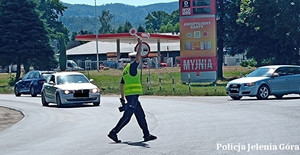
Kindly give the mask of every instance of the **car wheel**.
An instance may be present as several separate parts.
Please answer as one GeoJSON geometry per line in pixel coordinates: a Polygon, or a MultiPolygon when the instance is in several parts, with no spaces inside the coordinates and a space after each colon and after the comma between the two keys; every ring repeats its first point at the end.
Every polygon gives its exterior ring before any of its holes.
{"type": "Polygon", "coordinates": [[[99,106],[100,104],[100,102],[93,102],[94,107],[95,106],[99,106]]]}
{"type": "Polygon", "coordinates": [[[62,107],[61,99],[59,94],[56,94],[56,99],[57,107],[62,107]]]}
{"type": "Polygon", "coordinates": [[[48,106],[49,104],[46,100],[43,92],[41,95],[42,105],[44,106],[48,106]]]}
{"type": "Polygon", "coordinates": [[[36,97],[37,95],[33,86],[30,88],[30,93],[32,97],[36,97]]]}
{"type": "Polygon", "coordinates": [[[278,99],[282,99],[283,97],[283,95],[273,95],[278,99]]]}
{"type": "Polygon", "coordinates": [[[257,95],[257,99],[264,100],[262,99],[267,99],[270,94],[270,90],[268,86],[266,85],[261,85],[258,90],[257,95]]]}
{"type": "Polygon", "coordinates": [[[14,89],[15,96],[19,97],[20,95],[21,97],[21,92],[20,94],[19,89],[16,85],[14,89]]]}
{"type": "Polygon", "coordinates": [[[229,96],[234,100],[240,100],[242,97],[243,96],[229,96]]]}

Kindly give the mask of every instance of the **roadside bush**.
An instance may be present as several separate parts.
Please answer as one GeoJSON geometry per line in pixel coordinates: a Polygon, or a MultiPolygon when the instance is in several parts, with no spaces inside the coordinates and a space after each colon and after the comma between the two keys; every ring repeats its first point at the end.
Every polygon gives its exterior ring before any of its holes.
{"type": "Polygon", "coordinates": [[[243,67],[256,67],[257,65],[257,64],[256,60],[252,59],[248,59],[250,60],[246,60],[242,61],[240,65],[243,67]]]}
{"type": "Polygon", "coordinates": [[[9,77],[9,81],[8,82],[9,86],[14,86],[16,82],[15,76],[12,74],[10,74],[9,77]]]}

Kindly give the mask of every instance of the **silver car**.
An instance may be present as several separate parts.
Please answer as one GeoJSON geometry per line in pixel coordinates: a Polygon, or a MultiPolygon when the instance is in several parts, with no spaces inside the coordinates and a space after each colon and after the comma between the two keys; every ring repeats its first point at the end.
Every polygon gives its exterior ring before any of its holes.
{"type": "Polygon", "coordinates": [[[292,65],[276,65],[272,66],[268,66],[260,67],[255,70],[245,77],[233,80],[228,83],[226,87],[226,93],[234,100],[239,100],[244,96],[257,97],[257,99],[268,99],[269,95],[273,95],[279,99],[283,97],[283,95],[292,94],[300,94],[300,66],[292,65]]]}
{"type": "Polygon", "coordinates": [[[41,96],[43,106],[48,106],[49,103],[56,103],[58,108],[59,107],[69,104],[73,104],[92,103],[96,106],[100,106],[100,89],[95,85],[90,82],[93,80],[88,80],[86,76],[84,74],[75,72],[61,72],[59,73],[55,73],[48,77],[46,82],[43,86],[41,96]]]}

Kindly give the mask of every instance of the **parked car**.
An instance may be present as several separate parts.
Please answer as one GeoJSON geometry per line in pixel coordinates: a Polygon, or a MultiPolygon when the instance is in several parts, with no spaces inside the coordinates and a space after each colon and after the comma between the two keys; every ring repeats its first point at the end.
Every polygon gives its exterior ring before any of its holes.
{"type": "Polygon", "coordinates": [[[49,103],[56,103],[58,107],[62,107],[64,105],[71,104],[75,104],[92,103],[96,106],[100,106],[100,89],[95,85],[91,83],[94,80],[88,80],[86,76],[84,74],[76,72],[61,72],[59,73],[55,73],[48,77],[47,81],[43,86],[41,95],[42,103],[43,106],[48,106],[49,103]]]}
{"type": "MultiPolygon", "coordinates": [[[[83,68],[79,67],[77,63],[75,61],[71,60],[67,60],[66,63],[66,71],[78,71],[85,70],[83,68]]],[[[61,71],[60,67],[58,67],[53,70],[55,71],[61,71]]]]}
{"type": "Polygon", "coordinates": [[[245,77],[230,81],[226,87],[226,91],[229,96],[234,100],[238,100],[245,96],[257,97],[257,99],[268,99],[269,95],[273,95],[279,99],[288,94],[300,94],[300,66],[292,65],[275,65],[273,66],[267,66],[258,68],[245,77]]]}
{"type": "Polygon", "coordinates": [[[19,81],[15,83],[14,90],[15,96],[19,97],[22,94],[31,94],[32,97],[36,97],[38,93],[39,95],[41,92],[42,87],[45,82],[47,77],[51,74],[55,72],[53,71],[41,71],[33,70],[35,71],[31,71],[24,75],[19,81]]]}
{"type": "Polygon", "coordinates": [[[78,63],[74,63],[76,62],[72,60],[67,60],[66,69],[68,71],[77,71],[82,70],[84,69],[80,67],[76,64],[78,63]]]}

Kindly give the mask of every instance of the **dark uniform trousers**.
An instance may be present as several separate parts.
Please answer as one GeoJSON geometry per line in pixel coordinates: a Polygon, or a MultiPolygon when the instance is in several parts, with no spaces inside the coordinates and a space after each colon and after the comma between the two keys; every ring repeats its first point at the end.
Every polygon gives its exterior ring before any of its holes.
{"type": "Polygon", "coordinates": [[[123,115],[117,124],[112,130],[113,132],[118,133],[122,128],[128,124],[133,114],[135,114],[135,116],[139,125],[143,132],[144,136],[145,137],[149,136],[149,131],[147,125],[146,119],[145,118],[145,114],[140,103],[138,99],[139,97],[139,95],[129,95],[127,96],[126,97],[127,103],[128,108],[124,111],[123,115]]]}

